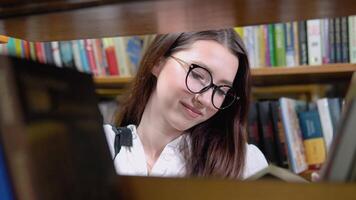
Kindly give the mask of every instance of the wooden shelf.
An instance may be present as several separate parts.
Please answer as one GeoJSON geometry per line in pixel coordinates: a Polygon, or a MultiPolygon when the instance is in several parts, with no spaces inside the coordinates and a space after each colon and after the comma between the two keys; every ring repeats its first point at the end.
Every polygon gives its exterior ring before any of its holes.
{"type": "Polygon", "coordinates": [[[31,41],[42,41],[65,40],[84,38],[94,38],[124,35],[135,35],[213,29],[228,27],[271,23],[330,17],[346,16],[356,14],[356,3],[351,0],[299,0],[277,1],[245,0],[159,0],[135,0],[131,1],[121,0],[58,0],[54,1],[48,0],[35,1],[17,0],[8,5],[0,4],[0,34],[31,41]]]}
{"type": "MultiPolygon", "coordinates": [[[[351,78],[353,73],[356,72],[356,64],[350,64],[331,64],[319,66],[308,66],[286,67],[279,67],[273,68],[267,67],[255,69],[252,69],[252,73],[253,85],[258,87],[262,86],[266,86],[285,85],[291,84],[295,85],[302,84],[325,83],[348,82],[351,78]]],[[[129,77],[110,76],[108,77],[96,77],[94,78],[97,88],[100,89],[102,94],[110,94],[116,91],[112,89],[121,89],[117,91],[123,91],[122,89],[129,85],[133,78],[129,77]]]]}
{"type": "Polygon", "coordinates": [[[329,64],[318,66],[308,66],[286,67],[264,68],[252,69],[253,85],[256,86],[271,86],[276,85],[299,84],[324,83],[347,82],[351,79],[353,73],[356,72],[356,64],[341,63],[339,64],[329,64]]]}
{"type": "Polygon", "coordinates": [[[147,177],[140,177],[118,176],[118,183],[116,187],[121,195],[122,199],[136,200],[143,199],[147,200],[156,199],[168,199],[175,200],[180,199],[191,200],[202,199],[206,200],[225,199],[258,200],[282,200],[286,199],[291,200],[315,200],[319,199],[326,200],[338,199],[347,200],[355,199],[356,192],[355,189],[355,183],[346,184],[338,183],[319,183],[303,184],[289,183],[282,181],[275,181],[267,180],[238,182],[240,181],[215,179],[209,178],[184,178],[179,179],[147,177]]]}

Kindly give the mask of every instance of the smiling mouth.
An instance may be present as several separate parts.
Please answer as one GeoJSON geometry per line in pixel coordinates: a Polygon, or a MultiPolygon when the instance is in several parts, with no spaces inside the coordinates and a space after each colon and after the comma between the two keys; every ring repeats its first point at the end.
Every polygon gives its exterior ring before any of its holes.
{"type": "Polygon", "coordinates": [[[193,118],[198,118],[196,117],[202,116],[202,113],[196,109],[184,103],[181,103],[185,109],[186,113],[187,112],[189,116],[193,118]]]}

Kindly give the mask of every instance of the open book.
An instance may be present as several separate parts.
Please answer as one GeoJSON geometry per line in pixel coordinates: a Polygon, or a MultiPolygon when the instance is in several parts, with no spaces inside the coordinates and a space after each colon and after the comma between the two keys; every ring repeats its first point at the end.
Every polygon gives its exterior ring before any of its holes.
{"type": "Polygon", "coordinates": [[[310,182],[300,176],[286,169],[272,165],[268,165],[268,166],[254,174],[246,179],[245,180],[249,181],[267,179],[276,180],[280,180],[288,182],[305,183],[306,183],[310,182]]]}

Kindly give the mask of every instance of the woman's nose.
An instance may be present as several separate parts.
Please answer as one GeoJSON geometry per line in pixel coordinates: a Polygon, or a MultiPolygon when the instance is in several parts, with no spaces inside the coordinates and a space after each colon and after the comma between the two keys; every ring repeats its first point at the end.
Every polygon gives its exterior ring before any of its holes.
{"type": "Polygon", "coordinates": [[[213,106],[211,100],[212,98],[213,88],[212,88],[208,89],[208,90],[201,93],[195,95],[195,100],[197,100],[199,104],[204,105],[202,106],[208,107],[213,106]]]}

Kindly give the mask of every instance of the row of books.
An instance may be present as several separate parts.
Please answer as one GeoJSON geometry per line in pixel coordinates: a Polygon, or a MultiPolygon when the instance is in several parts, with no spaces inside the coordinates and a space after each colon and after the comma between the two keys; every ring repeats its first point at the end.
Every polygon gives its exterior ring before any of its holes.
{"type": "Polygon", "coordinates": [[[0,45],[0,54],[13,56],[35,60],[41,63],[53,64],[59,67],[67,67],[77,69],[78,71],[90,73],[96,76],[106,76],[110,75],[131,76],[135,75],[138,68],[141,57],[144,50],[147,46],[152,37],[150,34],[145,36],[119,37],[95,39],[87,39],[68,41],[36,42],[31,42],[14,38],[9,38],[8,43],[0,45]]]}
{"type": "Polygon", "coordinates": [[[314,102],[309,102],[282,97],[277,101],[259,101],[251,104],[248,123],[248,142],[258,146],[264,154],[269,162],[285,168],[290,168],[293,172],[298,174],[307,170],[315,170],[319,169],[325,161],[337,129],[341,114],[342,100],[339,98],[325,98],[319,99],[314,102]]]}
{"type": "Polygon", "coordinates": [[[341,17],[330,19],[318,19],[303,21],[252,26],[240,27],[235,28],[245,43],[249,56],[252,67],[271,67],[282,66],[317,65],[332,63],[356,63],[356,16],[350,16],[348,17],[341,17]]]}
{"type": "MultiPolygon", "coordinates": [[[[330,19],[319,19],[303,21],[253,26],[240,27],[234,28],[242,38],[246,46],[248,53],[251,66],[255,68],[260,67],[265,67],[311,65],[319,65],[331,63],[356,63],[356,16],[349,16],[330,19]]],[[[155,35],[145,35],[143,36],[118,37],[95,39],[87,39],[68,41],[36,42],[31,42],[13,38],[9,39],[8,43],[0,45],[0,54],[10,55],[35,60],[41,63],[45,63],[54,64],[60,67],[71,67],[83,72],[91,73],[96,76],[108,76],[112,75],[127,76],[134,76],[138,69],[140,60],[144,52],[152,41],[155,35]]]]}

